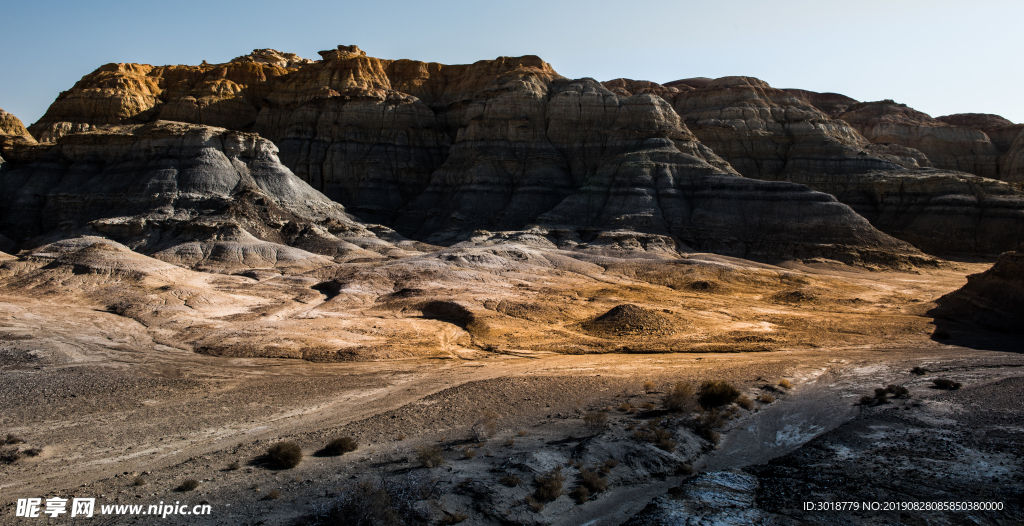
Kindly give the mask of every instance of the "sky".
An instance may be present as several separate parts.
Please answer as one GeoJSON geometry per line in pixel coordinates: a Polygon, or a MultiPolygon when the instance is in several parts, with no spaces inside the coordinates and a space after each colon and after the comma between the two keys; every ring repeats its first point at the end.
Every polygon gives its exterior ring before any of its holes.
{"type": "Polygon", "coordinates": [[[355,43],[371,56],[392,59],[404,58],[453,64],[505,56],[539,55],[565,77],[607,80],[621,77],[662,82],[691,77],[755,76],[775,87],[841,93],[862,101],[892,99],[934,116],[968,112],[1000,114],[1014,122],[1024,122],[1024,3],[1019,0],[927,1],[910,0],[866,1],[731,0],[681,1],[526,0],[499,2],[463,1],[249,1],[49,0],[0,0],[0,107],[30,124],[38,119],[57,95],[96,68],[110,62],[137,62],[157,65],[225,62],[258,48],[271,48],[317,59],[317,51],[355,43]]]}

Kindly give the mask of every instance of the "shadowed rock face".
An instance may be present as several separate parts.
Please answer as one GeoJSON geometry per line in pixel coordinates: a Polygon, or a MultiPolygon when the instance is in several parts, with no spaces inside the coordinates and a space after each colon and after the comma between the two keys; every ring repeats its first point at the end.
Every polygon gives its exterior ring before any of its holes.
{"type": "Polygon", "coordinates": [[[1024,240],[1024,193],[1010,184],[959,172],[920,169],[896,172],[886,171],[842,175],[794,174],[788,179],[834,196],[870,221],[872,225],[929,253],[942,254],[979,254],[994,255],[1024,240]]]}
{"type": "Polygon", "coordinates": [[[1012,332],[1024,332],[1024,252],[1019,250],[1002,254],[993,267],[982,273],[968,276],[968,283],[961,288],[937,300],[939,307],[929,313],[939,317],[958,321],[971,320],[989,327],[1012,332]]]}
{"type": "Polygon", "coordinates": [[[256,135],[197,125],[161,121],[151,124],[101,127],[93,131],[67,135],[40,155],[40,160],[3,173],[0,188],[0,228],[5,236],[20,243],[35,244],[32,240],[95,233],[124,242],[134,249],[152,253],[178,246],[170,257],[196,263],[208,259],[212,251],[261,252],[263,259],[286,259],[280,254],[296,252],[283,244],[305,247],[334,257],[340,245],[365,252],[333,234],[385,244],[345,214],[344,209],[307,185],[279,163],[274,144],[256,135]],[[191,247],[194,256],[181,255],[181,243],[200,243],[191,247]]]}

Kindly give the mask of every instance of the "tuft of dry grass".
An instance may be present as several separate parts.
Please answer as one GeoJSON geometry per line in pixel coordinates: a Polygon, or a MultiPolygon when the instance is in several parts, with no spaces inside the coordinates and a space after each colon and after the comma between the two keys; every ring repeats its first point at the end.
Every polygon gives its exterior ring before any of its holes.
{"type": "Polygon", "coordinates": [[[266,451],[266,458],[269,465],[274,468],[279,469],[288,469],[296,467],[302,459],[303,455],[300,447],[296,443],[285,441],[273,445],[266,451]]]}
{"type": "Polygon", "coordinates": [[[326,445],[322,450],[322,454],[328,456],[339,456],[349,452],[357,451],[358,447],[357,441],[350,437],[342,437],[333,440],[326,445]]]}
{"type": "Polygon", "coordinates": [[[462,450],[463,456],[463,458],[467,459],[471,459],[475,457],[477,455],[477,451],[474,449],[467,447],[466,447],[462,450]]]}
{"type": "Polygon", "coordinates": [[[762,393],[757,397],[757,401],[764,404],[770,404],[774,402],[776,398],[772,395],[767,393],[762,393]]]}
{"type": "Polygon", "coordinates": [[[535,482],[537,487],[533,494],[534,498],[541,502],[549,502],[558,498],[563,492],[563,484],[565,480],[564,474],[562,474],[561,467],[557,467],[546,474],[536,478],[535,482]]]}
{"type": "Polygon", "coordinates": [[[584,415],[583,419],[587,426],[594,428],[602,428],[606,426],[609,420],[608,413],[604,411],[596,411],[594,412],[589,412],[584,415]]]}
{"type": "Polygon", "coordinates": [[[521,479],[517,475],[513,474],[507,474],[507,475],[499,479],[500,483],[508,487],[516,487],[521,483],[521,479]]]}
{"type": "Polygon", "coordinates": [[[445,464],[445,460],[443,456],[443,451],[441,447],[437,446],[430,446],[424,445],[417,448],[417,457],[419,461],[424,467],[431,468],[437,467],[445,464]]]}
{"type": "Polygon", "coordinates": [[[625,413],[633,413],[636,409],[631,403],[627,402],[623,402],[619,407],[619,410],[625,413]]]}
{"type": "Polygon", "coordinates": [[[737,404],[744,409],[749,410],[754,409],[754,403],[747,395],[741,395],[736,401],[737,404]]]}
{"type": "Polygon", "coordinates": [[[656,391],[656,386],[654,382],[650,381],[645,381],[643,384],[643,389],[645,393],[650,394],[655,393],[656,391]]]}
{"type": "Polygon", "coordinates": [[[663,400],[664,408],[669,411],[679,413],[688,413],[693,411],[696,406],[696,400],[693,387],[689,383],[683,382],[677,382],[663,400]]]}
{"type": "Polygon", "coordinates": [[[138,487],[144,486],[148,483],[147,482],[142,476],[138,476],[133,479],[132,485],[138,487]]]}
{"type": "Polygon", "coordinates": [[[710,408],[719,407],[734,402],[740,397],[741,393],[731,384],[725,381],[707,381],[702,384],[698,396],[698,401],[701,406],[705,408],[710,408]]]}
{"type": "Polygon", "coordinates": [[[264,500],[274,500],[279,499],[282,495],[282,494],[279,490],[275,489],[276,490],[273,490],[263,497],[264,500]]]}
{"type": "Polygon", "coordinates": [[[783,379],[778,382],[779,386],[787,390],[792,388],[793,386],[792,382],[787,379],[783,379]]]}
{"type": "Polygon", "coordinates": [[[240,469],[240,463],[237,461],[232,461],[234,462],[229,463],[227,467],[228,470],[233,471],[240,469]]]}
{"type": "Polygon", "coordinates": [[[198,480],[194,479],[187,479],[180,484],[175,490],[179,492],[185,492],[192,491],[198,488],[200,484],[198,480]]]}

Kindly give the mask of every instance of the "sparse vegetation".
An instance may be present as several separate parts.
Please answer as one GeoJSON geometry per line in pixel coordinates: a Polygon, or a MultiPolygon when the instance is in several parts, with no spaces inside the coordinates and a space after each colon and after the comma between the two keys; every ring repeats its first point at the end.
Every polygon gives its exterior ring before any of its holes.
{"type": "Polygon", "coordinates": [[[570,495],[578,504],[582,504],[587,502],[590,497],[590,492],[585,486],[579,486],[573,490],[570,495]]]}
{"type": "Polygon", "coordinates": [[[462,450],[463,456],[463,458],[467,459],[471,459],[475,457],[477,455],[477,451],[474,449],[467,447],[462,450]]]}
{"type": "Polygon", "coordinates": [[[793,386],[792,382],[787,379],[783,379],[778,382],[779,387],[781,387],[784,389],[791,389],[793,386]]]}
{"type": "Polygon", "coordinates": [[[476,438],[477,442],[482,442],[492,437],[497,432],[498,420],[498,414],[492,411],[488,410],[483,412],[473,425],[472,430],[476,438]]]}
{"type": "Polygon", "coordinates": [[[602,428],[606,426],[609,420],[608,412],[602,411],[595,411],[593,412],[589,412],[584,415],[583,419],[587,426],[593,428],[602,428]]]}
{"type": "Polygon", "coordinates": [[[696,407],[695,395],[693,387],[689,383],[683,382],[677,382],[663,400],[664,408],[669,411],[679,413],[688,413],[693,411],[696,407]]]}
{"type": "Polygon", "coordinates": [[[874,404],[876,400],[875,396],[868,395],[864,395],[859,399],[859,404],[863,406],[869,406],[874,404]]]}
{"type": "Polygon", "coordinates": [[[442,448],[439,446],[432,446],[424,445],[417,448],[417,457],[421,465],[428,468],[434,468],[443,465],[445,461],[442,448]]]}
{"type": "Polygon", "coordinates": [[[231,471],[234,471],[240,469],[240,463],[237,461],[232,461],[232,462],[228,464],[227,469],[231,471]]]}
{"type": "Polygon", "coordinates": [[[956,390],[962,387],[962,384],[945,378],[937,378],[933,380],[933,384],[939,389],[946,390],[956,390]]]}
{"type": "Polygon", "coordinates": [[[444,512],[444,516],[442,518],[439,522],[439,525],[443,526],[447,526],[457,524],[462,522],[468,519],[468,515],[458,512],[451,513],[449,512],[444,512]]]}
{"type": "Polygon", "coordinates": [[[607,479],[602,477],[595,471],[590,470],[586,468],[582,468],[579,473],[582,486],[588,489],[592,493],[598,493],[607,489],[607,479]]]}
{"type": "Polygon", "coordinates": [[[767,393],[762,393],[757,397],[757,401],[763,404],[770,404],[774,402],[776,398],[772,395],[767,393]]]}
{"type": "Polygon", "coordinates": [[[673,438],[673,434],[671,431],[657,427],[657,424],[651,422],[644,428],[638,429],[634,431],[634,438],[654,444],[657,447],[667,452],[673,452],[677,446],[677,442],[673,438]]]}
{"type": "Polygon", "coordinates": [[[914,374],[919,376],[927,374],[929,370],[919,366],[914,366],[916,367],[912,368],[910,372],[914,374]]]}
{"type": "Polygon", "coordinates": [[[180,484],[175,490],[179,492],[185,492],[192,491],[198,488],[200,484],[199,480],[193,479],[187,479],[180,484]]]}
{"type": "Polygon", "coordinates": [[[542,511],[544,507],[544,503],[534,498],[533,495],[527,495],[524,500],[524,501],[534,512],[538,512],[542,511]]]}
{"type": "Polygon", "coordinates": [[[656,391],[656,386],[654,382],[650,381],[645,381],[643,384],[643,389],[645,393],[650,394],[655,393],[656,391]]]}
{"type": "Polygon", "coordinates": [[[22,451],[22,452],[25,456],[32,457],[36,457],[42,454],[43,450],[40,448],[32,448],[22,451]]]}
{"type": "Polygon", "coordinates": [[[381,478],[375,481],[362,481],[342,488],[332,505],[325,507],[303,523],[337,526],[427,526],[434,523],[431,509],[427,501],[436,497],[435,486],[425,477],[413,473],[404,477],[393,479],[381,478]]]}
{"type": "Polygon", "coordinates": [[[509,438],[502,444],[506,447],[512,447],[515,445],[515,441],[513,438],[509,438]]]}
{"type": "Polygon", "coordinates": [[[407,437],[403,434],[400,434],[395,438],[399,441],[401,441],[405,439],[407,437]]]}
{"type": "Polygon", "coordinates": [[[274,444],[268,449],[266,455],[267,464],[271,467],[277,469],[288,469],[296,467],[301,461],[303,455],[300,447],[296,443],[285,441],[274,444]]]}
{"type": "Polygon", "coordinates": [[[635,407],[630,403],[628,402],[624,402],[619,406],[619,410],[625,413],[632,413],[635,411],[635,407]]]}
{"type": "Polygon", "coordinates": [[[520,437],[524,437],[528,435],[528,432],[524,430],[520,430],[515,434],[520,437]]]}
{"type": "Polygon", "coordinates": [[[617,459],[608,459],[600,466],[600,471],[605,474],[607,474],[620,463],[617,459]]]}
{"type": "Polygon", "coordinates": [[[744,409],[749,410],[754,409],[754,404],[752,400],[746,395],[741,395],[736,401],[737,404],[744,409]]]}
{"type": "Polygon", "coordinates": [[[16,449],[10,449],[6,450],[0,451],[0,462],[8,464],[12,464],[23,458],[23,454],[16,449]]]}
{"type": "Polygon", "coordinates": [[[701,406],[707,409],[718,407],[734,402],[741,394],[736,388],[729,383],[724,381],[707,381],[702,384],[698,396],[698,401],[701,406]]]}
{"type": "Polygon", "coordinates": [[[11,445],[25,443],[25,440],[12,434],[7,434],[5,440],[0,445],[4,444],[11,445]]]}
{"type": "Polygon", "coordinates": [[[647,402],[641,405],[641,406],[644,410],[648,411],[652,411],[656,408],[655,404],[651,402],[647,402]]]}
{"type": "Polygon", "coordinates": [[[876,388],[874,397],[877,404],[884,404],[888,403],[888,391],[884,388],[876,388]]]}
{"type": "Polygon", "coordinates": [[[546,474],[536,478],[536,489],[533,494],[534,498],[541,502],[549,502],[554,500],[563,494],[563,485],[565,477],[561,470],[561,467],[557,467],[546,474]]]}
{"type": "Polygon", "coordinates": [[[693,475],[695,471],[691,464],[686,463],[678,466],[676,470],[676,475],[684,476],[688,476],[693,475]]]}
{"type": "Polygon", "coordinates": [[[339,456],[349,452],[357,451],[358,447],[357,441],[350,437],[342,437],[333,440],[326,445],[322,450],[321,453],[326,456],[339,456]]]}
{"type": "Polygon", "coordinates": [[[903,386],[891,385],[886,388],[891,393],[897,398],[903,398],[909,396],[909,389],[903,386]]]}
{"type": "Polygon", "coordinates": [[[133,479],[132,484],[134,486],[138,487],[145,486],[147,483],[146,479],[141,476],[138,476],[133,479]]]}
{"type": "Polygon", "coordinates": [[[518,486],[521,482],[520,478],[514,474],[507,474],[507,475],[499,479],[500,483],[508,487],[514,487],[518,486]]]}
{"type": "Polygon", "coordinates": [[[277,489],[270,491],[268,494],[263,497],[264,500],[274,500],[279,499],[282,495],[282,493],[278,490],[277,489]]]}

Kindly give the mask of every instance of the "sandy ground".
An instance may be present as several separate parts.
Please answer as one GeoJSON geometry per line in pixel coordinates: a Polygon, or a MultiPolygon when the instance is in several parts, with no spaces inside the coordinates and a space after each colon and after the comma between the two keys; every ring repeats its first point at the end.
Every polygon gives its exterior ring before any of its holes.
{"type": "MultiPolygon", "coordinates": [[[[435,315],[395,298],[343,309],[337,296],[283,292],[221,305],[208,330],[238,336],[272,318],[268,325],[309,338],[333,339],[332,328],[387,340],[399,326],[435,343],[421,355],[365,361],[318,362],[217,352],[182,345],[202,316],[165,323],[158,318],[104,309],[102,286],[69,298],[7,292],[0,304],[0,435],[14,434],[25,442],[7,447],[37,453],[0,466],[0,523],[25,523],[14,517],[14,501],[28,497],[96,497],[100,503],[149,504],[161,502],[210,503],[211,517],[174,517],[174,524],[279,524],[302,520],[327,507],[355,481],[410,477],[431,481],[435,514],[464,517],[463,524],[621,524],[696,471],[710,472],[768,464],[864,419],[921,414],[923,409],[858,408],[856,399],[883,384],[907,384],[921,407],[948,403],[908,371],[922,365],[961,379],[966,387],[949,397],[968,397],[982,387],[1024,378],[1019,341],[952,324],[940,339],[927,313],[936,297],[963,284],[965,274],[983,269],[985,264],[962,265],[907,273],[866,271],[825,265],[766,270],[802,286],[721,278],[732,293],[709,293],[642,282],[605,268],[601,287],[573,288],[575,277],[531,287],[534,307],[489,304],[469,294],[458,299],[473,315],[435,315]],[[736,409],[717,445],[694,433],[684,418],[660,411],[662,397],[678,381],[697,385],[706,380],[728,380],[750,398],[769,393],[777,400],[736,409]],[[561,467],[567,492],[579,485],[581,467],[597,469],[610,459],[617,462],[603,473],[608,488],[582,504],[566,494],[536,509],[527,503],[538,476],[561,467]],[[292,440],[304,450],[304,460],[294,469],[274,470],[259,461],[269,444],[292,440]],[[360,448],[337,458],[315,455],[328,441],[353,436],[360,448]],[[636,437],[638,429],[667,429],[676,445],[670,452],[636,437]],[[544,340],[606,349],[599,355],[544,351],[544,340]],[[444,465],[427,469],[417,459],[419,446],[441,446],[444,465]],[[642,305],[627,318],[602,316],[622,304],[642,305]],[[495,429],[480,435],[478,422],[488,413],[496,415],[495,429]],[[584,416],[604,411],[608,423],[588,426],[584,416]],[[194,491],[174,491],[187,478],[200,481],[194,491]],[[499,480],[513,474],[521,481],[510,487],[499,480]],[[783,378],[795,384],[790,390],[778,386],[783,378]]],[[[236,277],[186,277],[214,281],[217,294],[245,296],[247,286],[236,277]]],[[[160,523],[152,516],[93,517],[82,524],[160,523]]],[[[764,504],[766,510],[809,520],[786,510],[803,495],[792,495],[764,504]]],[[[1019,448],[986,460],[1013,464],[1005,473],[1018,473],[1019,448]]],[[[991,425],[1020,417],[1010,406],[992,409],[991,425]]],[[[953,420],[928,424],[940,429],[977,422],[953,420]]],[[[907,446],[906,422],[890,431],[907,446]]],[[[167,284],[145,284],[155,292],[167,284]]]]}

